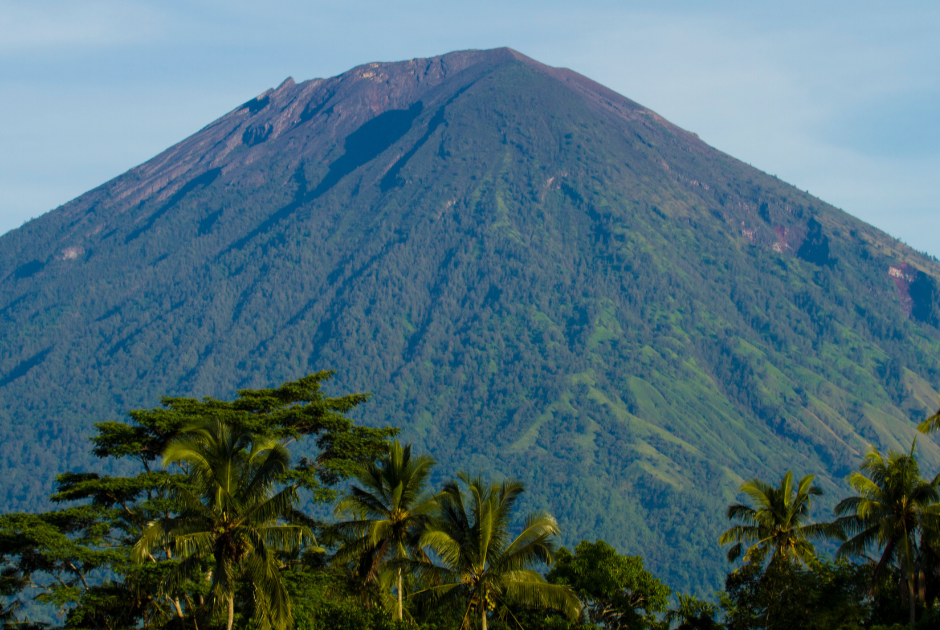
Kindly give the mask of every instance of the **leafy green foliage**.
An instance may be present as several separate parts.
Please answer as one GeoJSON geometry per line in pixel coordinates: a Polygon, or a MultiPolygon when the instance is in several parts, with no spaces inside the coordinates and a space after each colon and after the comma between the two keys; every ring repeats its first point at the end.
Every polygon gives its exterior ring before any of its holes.
{"type": "MultiPolygon", "coordinates": [[[[643,560],[638,556],[632,557],[619,555],[607,542],[599,540],[593,543],[586,541],[579,543],[573,554],[564,549],[558,552],[555,565],[547,575],[549,581],[571,587],[583,602],[586,621],[613,630],[638,630],[664,627],[659,616],[667,610],[671,590],[643,568],[643,560]]],[[[687,612],[690,605],[686,599],[687,612]]]]}
{"type": "Polygon", "coordinates": [[[678,604],[675,608],[668,611],[665,617],[667,622],[676,624],[676,630],[721,630],[726,627],[717,620],[720,611],[716,606],[708,602],[700,600],[694,596],[678,594],[678,604]]]}
{"type": "Polygon", "coordinates": [[[795,628],[810,630],[860,630],[868,622],[873,602],[867,597],[871,571],[871,567],[855,565],[844,561],[835,562],[813,561],[808,567],[792,562],[781,561],[767,567],[766,571],[756,564],[748,564],[728,575],[725,592],[721,601],[725,614],[728,630],[791,630],[795,628]]]}
{"type": "Polygon", "coordinates": [[[412,457],[412,445],[402,446],[396,439],[389,448],[389,452],[376,462],[365,465],[356,476],[357,485],[353,485],[346,496],[336,506],[337,514],[355,518],[334,524],[330,529],[338,534],[345,542],[336,554],[336,562],[356,562],[358,576],[365,582],[379,579],[379,572],[383,570],[394,571],[397,600],[396,620],[403,620],[403,599],[404,595],[402,567],[388,567],[390,561],[411,559],[417,561],[427,559],[419,546],[419,538],[437,507],[435,497],[425,493],[426,482],[435,461],[427,456],[412,457]]]}
{"type": "Polygon", "coordinates": [[[473,477],[461,472],[459,479],[446,483],[439,497],[439,512],[422,533],[419,544],[428,548],[439,558],[440,564],[416,563],[412,565],[429,586],[413,595],[447,602],[463,611],[460,628],[469,627],[475,615],[485,630],[491,613],[504,618],[512,614],[510,606],[519,605],[530,608],[555,609],[573,619],[582,607],[569,586],[548,583],[532,566],[539,564],[552,564],[554,537],[560,532],[555,519],[547,513],[532,513],[526,516],[522,529],[516,536],[512,536],[511,525],[513,510],[524,487],[519,482],[508,480],[501,483],[486,483],[481,476],[473,477]]]}
{"type": "Polygon", "coordinates": [[[385,608],[379,607],[364,607],[353,592],[346,590],[342,581],[324,571],[312,570],[301,566],[284,572],[283,578],[294,607],[294,615],[297,621],[293,628],[297,630],[395,630],[415,629],[413,624],[396,622],[385,608]]]}
{"type": "Polygon", "coordinates": [[[162,408],[130,411],[134,426],[113,422],[97,424],[100,434],[92,438],[97,456],[136,458],[149,471],[149,462],[164,453],[183,427],[201,423],[211,418],[243,432],[289,443],[313,436],[317,454],[314,461],[304,460],[285,473],[285,478],[312,492],[315,502],[330,502],[337,496],[330,487],[358,470],[362,463],[371,461],[386,449],[385,439],[398,431],[357,426],[344,415],[369,399],[367,394],[352,394],[334,398],[324,396],[321,390],[323,382],[333,377],[334,372],[322,371],[284,383],[276,388],[240,390],[234,401],[224,401],[208,397],[201,399],[167,397],[161,398],[162,408]]]}
{"type": "Polygon", "coordinates": [[[289,455],[286,448],[272,438],[229,425],[217,417],[184,428],[167,446],[163,455],[164,465],[179,464],[188,471],[186,481],[169,484],[169,496],[177,514],[149,523],[135,546],[134,555],[138,562],[147,562],[155,549],[171,549],[180,561],[166,581],[171,590],[186,580],[197,580],[206,575],[205,565],[211,565],[211,602],[217,610],[227,606],[227,630],[233,626],[235,590],[242,580],[252,585],[254,620],[261,630],[284,630],[292,624],[290,602],[280,578],[280,555],[297,552],[305,545],[316,544],[312,534],[306,526],[286,522],[294,513],[298,498],[295,484],[276,491],[276,482],[289,468],[289,455]]]}
{"type": "Polygon", "coordinates": [[[915,454],[891,453],[887,461],[874,449],[851,482],[861,494],[839,503],[843,516],[831,532],[864,530],[842,547],[854,553],[910,531],[906,554],[885,552],[879,563],[830,562],[801,547],[809,535],[828,531],[804,524],[810,496],[818,496],[809,474],[795,486],[788,473],[778,489],[755,479],[743,486],[759,509],[735,504],[729,514],[747,516],[760,539],[750,561],[728,575],[719,606],[682,593],[670,607],[670,589],[644,569],[641,557],[622,556],[605,541],[581,542],[573,553],[555,550],[556,520],[544,513],[528,514],[520,531],[513,531],[512,513],[523,487],[519,482],[485,483],[481,477],[459,476],[434,497],[423,491],[434,461],[395,442],[385,452],[373,441],[376,461],[356,463],[357,479],[370,493],[354,485],[337,506],[337,513],[359,517],[326,529],[344,543],[330,559],[312,541],[309,517],[295,509],[299,480],[286,474],[290,461],[278,425],[232,426],[206,412],[201,421],[180,426],[165,445],[161,462],[176,464],[183,473],[163,474],[152,488],[155,473],[146,471],[133,480],[72,473],[62,476],[59,500],[84,495],[85,504],[36,515],[11,513],[0,517],[0,614],[4,629],[39,627],[16,620],[23,595],[32,588],[34,601],[64,611],[64,628],[185,627],[189,622],[205,627],[337,628],[447,630],[481,627],[556,630],[640,629],[723,630],[806,628],[810,630],[925,629],[937,625],[940,598],[936,482],[921,479],[915,454]],[[163,513],[138,531],[133,526],[147,510],[163,513]],[[408,623],[402,622],[401,594],[411,592],[408,623]],[[530,567],[555,561],[546,579],[530,567]],[[899,624],[906,608],[910,611],[909,627],[899,624]]]}
{"type": "MultiPolygon", "coordinates": [[[[242,390],[234,400],[167,398],[160,409],[130,411],[130,423],[103,422],[92,440],[94,454],[101,458],[129,460],[137,464],[133,477],[103,476],[97,473],[65,473],[57,477],[57,492],[51,496],[54,503],[72,503],[69,507],[37,515],[11,514],[0,516],[0,556],[3,562],[4,590],[12,595],[28,587],[42,590],[36,600],[66,612],[67,627],[88,627],[168,623],[192,618],[201,609],[210,593],[210,582],[198,578],[213,570],[216,580],[233,577],[219,572],[199,546],[198,524],[205,525],[217,508],[240,512],[259,535],[246,542],[254,549],[265,546],[273,553],[262,553],[270,568],[256,567],[269,580],[275,552],[285,542],[278,529],[264,524],[277,516],[289,520],[296,529],[319,526],[315,520],[294,509],[298,490],[305,490],[314,501],[330,501],[338,495],[331,486],[387,450],[386,439],[397,431],[356,426],[344,414],[367,398],[358,394],[334,398],[323,395],[320,385],[333,374],[322,371],[272,389],[242,390]],[[198,450],[186,430],[225,420],[233,428],[228,437],[241,436],[229,445],[234,458],[238,445],[265,446],[262,452],[279,456],[247,466],[238,456],[225,466],[258,480],[248,494],[234,493],[235,504],[216,503],[199,493],[211,485],[207,468],[189,457],[198,450]],[[315,444],[312,457],[289,467],[283,443],[310,437],[315,444]],[[148,527],[154,538],[146,542],[148,562],[138,563],[130,553],[148,527]],[[181,527],[193,530],[195,547],[176,540],[181,527]],[[157,460],[167,454],[181,463],[166,471],[157,460]],[[263,501],[273,482],[281,487],[279,493],[263,501]]],[[[236,549],[247,541],[237,536],[231,540],[236,549]]]]}
{"type": "Polygon", "coordinates": [[[931,541],[935,543],[940,517],[940,475],[929,481],[922,478],[919,465],[914,453],[915,441],[909,454],[890,451],[886,460],[877,449],[871,448],[859,472],[853,472],[848,481],[857,495],[842,500],[836,507],[836,513],[842,517],[837,522],[852,535],[839,549],[839,555],[862,555],[873,549],[880,557],[873,574],[873,582],[877,582],[892,562],[896,560],[906,588],[909,605],[909,624],[915,623],[918,574],[925,569],[934,573],[938,569],[936,553],[940,548],[931,549],[931,541]],[[918,560],[919,554],[933,566],[924,567],[918,560]],[[918,554],[918,533],[923,543],[918,554]]]}
{"type": "Polygon", "coordinates": [[[918,426],[918,430],[924,433],[930,433],[940,429],[940,409],[936,413],[926,419],[918,426]]]}

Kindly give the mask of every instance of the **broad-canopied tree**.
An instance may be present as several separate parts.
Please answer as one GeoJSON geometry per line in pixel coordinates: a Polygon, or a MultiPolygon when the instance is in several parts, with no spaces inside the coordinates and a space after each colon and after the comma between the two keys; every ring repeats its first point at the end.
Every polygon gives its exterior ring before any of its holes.
{"type": "Polygon", "coordinates": [[[725,627],[729,630],[846,630],[868,627],[874,605],[868,593],[871,570],[867,565],[851,563],[844,559],[834,562],[816,558],[808,566],[787,562],[779,562],[766,568],[756,564],[745,565],[727,576],[724,592],[720,594],[720,603],[724,613],[725,627]]]}
{"type": "Polygon", "coordinates": [[[601,539],[593,543],[584,540],[576,546],[574,555],[563,548],[556,556],[556,562],[547,576],[549,582],[570,586],[583,603],[588,622],[613,630],[642,630],[662,626],[658,616],[666,611],[669,601],[670,589],[643,568],[643,560],[638,556],[625,556],[618,554],[614,548],[601,539]]]}
{"type": "MultiPolygon", "coordinates": [[[[6,515],[0,526],[0,539],[10,543],[2,559],[3,574],[19,581],[4,581],[4,585],[40,586],[41,599],[64,611],[68,627],[107,627],[111,624],[154,627],[192,622],[208,593],[205,579],[173,582],[170,578],[181,561],[170,544],[151,549],[149,562],[138,564],[132,559],[132,549],[148,523],[181,514],[170,490],[186,480],[186,471],[176,464],[163,471],[159,462],[168,444],[176,438],[184,427],[218,418],[249,433],[288,445],[304,439],[307,458],[296,459],[280,480],[281,486],[295,485],[309,492],[314,501],[329,503],[337,497],[336,484],[387,450],[387,440],[397,430],[356,426],[345,414],[368,399],[364,393],[330,397],[322,391],[333,372],[323,371],[268,389],[241,390],[233,400],[182,398],[164,398],[159,408],[130,411],[128,422],[101,422],[91,440],[94,455],[117,463],[129,476],[111,476],[88,472],[70,472],[59,475],[51,500],[66,507],[37,515],[6,515]]],[[[297,511],[290,516],[294,523],[317,524],[297,511]]],[[[21,617],[32,610],[28,604],[17,613],[21,617]]]]}

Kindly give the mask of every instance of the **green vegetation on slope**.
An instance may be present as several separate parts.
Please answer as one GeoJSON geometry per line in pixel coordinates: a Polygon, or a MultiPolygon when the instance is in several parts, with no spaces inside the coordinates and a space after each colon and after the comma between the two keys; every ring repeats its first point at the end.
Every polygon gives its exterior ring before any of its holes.
{"type": "Polygon", "coordinates": [[[753,505],[738,503],[727,508],[733,526],[716,543],[732,545],[728,558],[745,562],[728,574],[717,604],[674,592],[645,568],[642,556],[624,556],[603,540],[579,542],[573,553],[556,545],[560,530],[555,517],[544,511],[515,516],[524,488],[518,480],[489,481],[463,472],[434,491],[428,479],[435,462],[426,455],[412,456],[412,446],[386,441],[396,430],[356,427],[343,415],[362,401],[362,395],[325,398],[320,385],[330,374],[320,372],[269,390],[241,390],[235,401],[166,398],[162,408],[131,412],[131,422],[98,423],[93,450],[96,456],[135,460],[136,474],[125,477],[72,472],[59,475],[53,501],[67,506],[44,514],[0,514],[0,621],[4,628],[196,628],[327,628],[449,630],[524,628],[552,630],[771,630],[797,627],[818,630],[876,630],[907,617],[910,628],[933,628],[940,618],[940,476],[923,479],[915,452],[881,454],[873,448],[851,482],[858,494],[840,501],[835,522],[809,522],[813,500],[824,496],[809,474],[795,484],[790,470],[777,486],[752,478],[739,489],[753,505]],[[352,482],[335,507],[335,515],[352,520],[318,520],[296,507],[299,492],[307,492],[320,505],[336,500],[335,485],[350,477],[352,482]],[[835,563],[817,552],[811,541],[829,538],[842,542],[835,563]],[[293,461],[287,446],[310,437],[315,457],[293,461]]]}
{"type": "MultiPolygon", "coordinates": [[[[723,555],[712,543],[723,527],[721,513],[744,477],[813,471],[830,497],[872,444],[903,449],[935,403],[940,374],[940,333],[936,325],[938,265],[834,208],[704,145],[650,112],[571,75],[553,73],[503,50],[426,61],[458,70],[420,81],[421,61],[383,65],[322,82],[284,86],[228,115],[161,157],[0,239],[0,470],[6,510],[42,509],[58,469],[97,470],[85,447],[95,421],[118,419],[121,409],[155,405],[160,394],[228,396],[241,387],[265,387],[329,364],[338,370],[337,388],[375,394],[356,418],[370,426],[392,425],[438,460],[444,476],[464,470],[496,470],[527,484],[522,510],[546,509],[558,516],[567,545],[598,537],[631,554],[643,553],[652,570],[676,587],[707,594],[723,580],[723,555]]],[[[940,462],[940,448],[925,438],[922,457],[932,466],[940,462]]]]}

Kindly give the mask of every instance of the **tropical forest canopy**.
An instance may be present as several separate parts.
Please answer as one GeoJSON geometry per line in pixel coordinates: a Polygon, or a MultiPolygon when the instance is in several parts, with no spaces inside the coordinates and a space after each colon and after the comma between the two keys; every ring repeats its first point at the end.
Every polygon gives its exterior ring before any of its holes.
{"type": "MultiPolygon", "coordinates": [[[[811,473],[797,480],[789,470],[777,484],[754,478],[740,486],[745,500],[727,506],[729,527],[715,543],[726,547],[730,564],[724,588],[708,601],[675,591],[644,567],[643,556],[624,556],[604,540],[582,541],[571,551],[558,545],[561,528],[552,514],[541,510],[518,516],[524,483],[463,473],[435,487],[431,473],[437,462],[394,439],[397,429],[357,427],[345,414],[364,401],[363,395],[325,397],[320,386],[333,375],[323,371],[269,390],[241,390],[235,400],[164,398],[160,408],[130,412],[127,422],[98,422],[92,448],[95,457],[133,461],[134,474],[114,477],[75,471],[57,475],[54,511],[0,515],[0,621],[4,629],[73,628],[257,628],[265,630],[356,628],[436,630],[524,628],[554,630],[683,630],[933,628],[940,622],[940,475],[924,477],[915,453],[869,451],[861,467],[850,476],[851,495],[839,501],[830,520],[813,520],[814,502],[824,494],[811,473]],[[333,513],[320,520],[302,509],[302,494],[333,513]],[[315,456],[293,460],[289,448],[305,440],[315,456]],[[817,551],[815,542],[839,543],[835,559],[817,551]]],[[[919,425],[923,433],[940,429],[940,412],[919,425]]]]}

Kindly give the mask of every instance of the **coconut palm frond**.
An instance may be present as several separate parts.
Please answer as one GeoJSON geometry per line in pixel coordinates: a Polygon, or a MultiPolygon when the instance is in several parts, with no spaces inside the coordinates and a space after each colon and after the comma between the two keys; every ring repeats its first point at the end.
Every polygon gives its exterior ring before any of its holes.
{"type": "Polygon", "coordinates": [[[753,505],[738,503],[732,504],[727,511],[728,519],[737,522],[720,536],[719,543],[723,545],[732,545],[728,551],[728,560],[733,562],[743,557],[745,563],[762,563],[769,557],[770,564],[785,560],[792,560],[802,564],[808,564],[814,559],[815,552],[811,541],[828,538],[845,539],[842,527],[836,523],[808,523],[813,497],[822,496],[822,490],[814,484],[815,477],[811,474],[794,481],[793,471],[787,471],[777,487],[758,479],[752,479],[743,483],[739,491],[749,497],[753,505]]]}
{"type": "Polygon", "coordinates": [[[922,478],[915,454],[916,438],[907,454],[890,451],[886,457],[873,447],[867,453],[859,471],[850,475],[849,482],[858,495],[844,500],[836,506],[836,514],[842,515],[836,522],[852,537],[845,541],[837,552],[841,556],[862,556],[873,550],[880,550],[880,558],[873,573],[871,585],[872,592],[891,563],[897,563],[907,586],[911,625],[915,618],[916,566],[920,552],[917,548],[916,532],[928,532],[940,509],[937,505],[940,494],[936,478],[928,481],[922,478]]]}
{"type": "Polygon", "coordinates": [[[292,622],[286,591],[280,580],[278,553],[298,551],[303,545],[317,546],[309,527],[290,523],[298,500],[296,488],[292,486],[276,491],[276,482],[289,465],[288,451],[275,440],[258,436],[239,426],[232,426],[217,418],[187,427],[168,444],[163,454],[164,465],[185,464],[189,473],[184,480],[169,480],[167,492],[179,509],[176,516],[148,524],[135,548],[135,557],[143,561],[156,546],[170,545],[182,561],[165,581],[164,589],[172,591],[199,566],[211,561],[210,605],[217,611],[227,607],[230,618],[237,586],[242,579],[250,583],[258,628],[285,630],[292,622]]]}
{"type": "Polygon", "coordinates": [[[403,562],[418,554],[418,543],[422,531],[436,508],[436,497],[425,491],[426,481],[435,462],[428,456],[413,456],[411,445],[402,446],[396,439],[390,446],[388,452],[377,461],[361,468],[357,473],[356,482],[336,506],[336,514],[353,518],[333,525],[332,531],[345,538],[333,560],[341,565],[355,560],[359,579],[363,582],[391,579],[387,568],[394,570],[395,589],[398,602],[395,606],[397,619],[404,619],[404,580],[402,574],[403,562]]]}
{"type": "Polygon", "coordinates": [[[547,583],[541,575],[533,570],[508,572],[501,577],[501,581],[504,588],[504,598],[507,602],[535,608],[543,608],[557,610],[565,615],[571,620],[577,619],[582,606],[580,601],[572,590],[565,586],[547,583]]]}
{"type": "Polygon", "coordinates": [[[448,483],[440,495],[436,517],[421,536],[420,544],[432,549],[441,566],[426,564],[419,568],[422,578],[433,583],[419,593],[463,599],[465,603],[464,625],[469,624],[469,613],[474,607],[484,628],[489,614],[502,610],[501,606],[512,604],[560,610],[571,618],[576,618],[581,606],[574,592],[569,587],[547,583],[532,567],[551,562],[554,549],[554,538],[560,531],[555,519],[546,513],[536,512],[528,515],[519,534],[511,536],[512,512],[524,488],[520,482],[510,480],[499,483],[488,483],[481,477],[461,473],[456,480],[448,483]]]}

